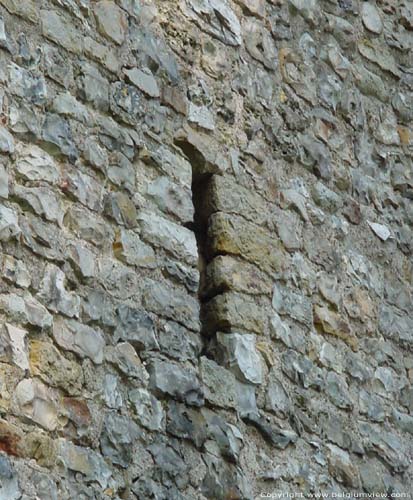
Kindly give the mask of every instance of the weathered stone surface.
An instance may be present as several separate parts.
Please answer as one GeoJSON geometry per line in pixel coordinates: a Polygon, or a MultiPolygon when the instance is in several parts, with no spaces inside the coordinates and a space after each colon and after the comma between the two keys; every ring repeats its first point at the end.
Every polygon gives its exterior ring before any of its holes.
{"type": "Polygon", "coordinates": [[[176,364],[155,359],[151,365],[149,370],[150,376],[149,387],[161,395],[167,395],[178,399],[185,402],[190,405],[197,406],[202,406],[204,401],[203,393],[198,379],[193,369],[176,365],[176,364]]]}
{"type": "Polygon", "coordinates": [[[139,422],[145,427],[153,431],[159,431],[163,429],[165,415],[161,403],[147,391],[143,389],[135,389],[129,393],[129,398],[133,405],[139,422]]]}
{"type": "Polygon", "coordinates": [[[272,304],[274,309],[281,315],[287,315],[307,326],[312,325],[313,319],[311,303],[306,297],[280,284],[274,286],[272,304]]]}
{"type": "Polygon", "coordinates": [[[79,53],[82,51],[82,37],[78,31],[62,16],[56,10],[41,10],[40,15],[42,27],[42,31],[45,37],[61,45],[70,52],[79,53]]]}
{"type": "Polygon", "coordinates": [[[319,324],[323,332],[340,338],[350,346],[353,350],[357,350],[358,346],[358,341],[351,329],[349,324],[336,313],[324,307],[315,306],[314,311],[314,320],[317,326],[319,324]]]}
{"type": "Polygon", "coordinates": [[[167,318],[179,322],[191,330],[195,331],[199,331],[200,326],[199,319],[199,311],[200,307],[198,301],[188,294],[175,288],[167,287],[163,284],[153,282],[148,284],[144,293],[144,305],[148,310],[167,318]]]}
{"type": "Polygon", "coordinates": [[[213,361],[205,357],[201,357],[200,362],[200,376],[205,388],[205,399],[211,403],[220,407],[233,408],[237,408],[238,396],[238,386],[234,375],[228,370],[220,366],[213,361]]]}
{"type": "Polygon", "coordinates": [[[119,45],[124,41],[128,25],[127,17],[124,11],[117,6],[112,0],[101,0],[94,5],[94,12],[97,22],[99,31],[104,35],[119,45]]]}
{"type": "Polygon", "coordinates": [[[267,322],[265,309],[254,300],[244,295],[233,292],[228,292],[216,296],[207,303],[203,312],[203,319],[205,328],[210,332],[214,332],[218,330],[230,331],[245,330],[259,334],[263,334],[267,329],[267,322]]]}
{"type": "Polygon", "coordinates": [[[152,73],[148,68],[141,69],[137,68],[133,68],[129,70],[125,70],[125,73],[129,81],[150,97],[156,98],[160,97],[160,93],[159,88],[157,82],[152,73]]]}
{"type": "Polygon", "coordinates": [[[10,239],[14,238],[20,234],[21,230],[18,223],[18,219],[17,214],[14,210],[3,205],[0,205],[0,241],[7,241],[10,239]]]}
{"type": "Polygon", "coordinates": [[[377,8],[374,4],[367,2],[363,2],[361,9],[361,14],[363,23],[366,28],[370,31],[377,34],[381,33],[383,29],[383,23],[380,16],[379,12],[377,8]]]}
{"type": "Polygon", "coordinates": [[[215,254],[226,254],[240,256],[257,265],[262,269],[267,272],[282,270],[285,260],[277,239],[258,227],[238,216],[232,216],[218,212],[210,216],[210,222],[208,230],[208,235],[210,239],[211,251],[215,254]]]}
{"type": "Polygon", "coordinates": [[[121,230],[116,236],[113,244],[113,248],[115,256],[127,264],[145,268],[154,268],[156,265],[156,256],[152,247],[144,243],[134,231],[121,230]]]}
{"type": "Polygon", "coordinates": [[[57,343],[63,348],[76,353],[82,357],[87,357],[97,364],[101,364],[103,360],[103,349],[105,345],[105,341],[101,331],[82,324],[74,320],[55,319],[53,331],[53,335],[57,343]]]}
{"type": "Polygon", "coordinates": [[[189,264],[196,265],[198,258],[198,254],[195,236],[193,232],[177,224],[162,217],[144,211],[140,211],[138,215],[138,219],[141,227],[143,239],[156,246],[164,248],[177,258],[181,258],[189,264]]]}
{"type": "Polygon", "coordinates": [[[261,359],[255,346],[256,340],[254,335],[234,333],[230,334],[227,333],[217,332],[217,339],[218,343],[224,351],[223,359],[225,364],[231,369],[242,382],[257,384],[261,384],[263,376],[262,372],[261,359]]]}
{"type": "Polygon", "coordinates": [[[11,317],[17,321],[30,324],[42,328],[47,328],[53,325],[53,317],[44,306],[28,293],[22,296],[12,293],[0,295],[0,305],[1,309],[6,311],[11,317]]]}
{"type": "Polygon", "coordinates": [[[39,298],[44,301],[49,309],[55,312],[60,312],[70,317],[78,317],[80,309],[80,298],[73,292],[67,291],[65,287],[65,275],[58,267],[53,264],[50,264],[46,267],[44,276],[39,293],[39,298]]]}
{"type": "Polygon", "coordinates": [[[16,148],[17,159],[16,162],[16,170],[25,180],[34,181],[45,181],[55,185],[58,182],[59,178],[59,169],[52,157],[43,150],[34,145],[28,145],[18,144],[16,148]]]}
{"type": "Polygon", "coordinates": [[[13,153],[15,148],[13,136],[9,133],[7,129],[3,127],[0,127],[0,152],[12,154],[13,153]]]}

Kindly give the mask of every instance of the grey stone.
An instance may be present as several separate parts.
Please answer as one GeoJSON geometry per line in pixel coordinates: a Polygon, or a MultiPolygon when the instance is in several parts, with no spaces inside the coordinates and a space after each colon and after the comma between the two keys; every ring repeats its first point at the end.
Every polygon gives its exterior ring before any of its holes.
{"type": "Polygon", "coordinates": [[[328,466],[330,472],[338,482],[342,483],[346,486],[356,488],[360,486],[360,480],[359,475],[354,463],[351,461],[350,456],[347,452],[334,445],[328,444],[327,447],[329,451],[327,455],[328,459],[328,466]]]}
{"type": "Polygon", "coordinates": [[[73,471],[78,472],[84,475],[87,482],[97,481],[102,489],[106,488],[109,480],[112,476],[112,472],[101,455],[92,449],[74,445],[70,442],[63,439],[59,439],[57,444],[58,448],[58,455],[64,466],[73,471]]]}
{"type": "Polygon", "coordinates": [[[47,221],[56,222],[59,226],[63,226],[63,220],[65,212],[59,196],[51,188],[45,187],[24,187],[17,185],[14,188],[14,195],[32,208],[33,211],[38,215],[43,216],[47,221]]]}
{"type": "Polygon", "coordinates": [[[11,461],[9,457],[3,452],[0,456],[0,497],[5,499],[12,500],[17,500],[21,497],[21,493],[18,482],[18,477],[11,461]]]}
{"type": "Polygon", "coordinates": [[[158,329],[158,338],[159,348],[161,352],[170,357],[180,360],[188,360],[196,358],[200,354],[202,347],[201,339],[199,335],[188,330],[179,324],[172,321],[168,321],[158,329]]]}
{"type": "Polygon", "coordinates": [[[217,338],[218,344],[224,353],[223,356],[224,363],[228,366],[241,381],[256,384],[261,384],[263,379],[263,372],[261,364],[261,359],[256,348],[256,339],[254,335],[249,334],[231,333],[227,333],[217,332],[217,338]]]}
{"type": "Polygon", "coordinates": [[[45,69],[48,76],[55,81],[61,84],[66,89],[69,87],[73,80],[73,68],[68,59],[63,56],[57,48],[47,45],[43,47],[45,69]]]}
{"type": "Polygon", "coordinates": [[[147,192],[147,196],[154,201],[161,211],[179,218],[184,223],[193,222],[194,210],[191,197],[189,192],[178,185],[170,181],[168,177],[163,176],[156,179],[148,185],[147,192]]]}
{"type": "Polygon", "coordinates": [[[157,263],[155,253],[152,247],[143,242],[135,232],[121,229],[118,233],[113,244],[114,255],[120,260],[125,263],[134,266],[152,269],[156,267],[157,263]]]}
{"type": "Polygon", "coordinates": [[[103,361],[103,352],[105,344],[104,336],[99,329],[90,327],[82,324],[74,320],[64,320],[58,317],[54,322],[53,335],[57,343],[63,348],[74,352],[81,357],[88,357],[96,364],[101,364],[103,361]]]}
{"type": "Polygon", "coordinates": [[[115,330],[115,340],[118,341],[119,339],[126,341],[132,345],[138,350],[149,350],[158,348],[158,344],[155,335],[155,329],[154,322],[150,316],[144,311],[132,308],[123,304],[117,308],[117,326],[115,330]]]}
{"type": "Polygon", "coordinates": [[[12,293],[5,295],[0,295],[0,307],[13,317],[17,321],[30,324],[42,328],[47,328],[53,325],[53,317],[44,306],[28,293],[22,296],[12,293]]]}
{"type": "Polygon", "coordinates": [[[309,327],[311,326],[313,322],[312,307],[311,302],[303,295],[296,292],[289,288],[280,284],[274,286],[272,304],[274,309],[281,315],[287,315],[309,327]]]}
{"type": "Polygon", "coordinates": [[[54,10],[46,9],[40,11],[40,14],[42,26],[42,31],[45,37],[57,43],[66,49],[77,54],[82,51],[82,42],[83,38],[70,22],[54,10]]]}
{"type": "Polygon", "coordinates": [[[105,375],[103,386],[103,397],[107,406],[112,409],[120,409],[123,405],[123,400],[122,395],[118,388],[119,384],[119,380],[117,376],[116,376],[109,373],[105,375]]]}
{"type": "Polygon", "coordinates": [[[382,241],[386,241],[391,235],[390,231],[386,226],[381,224],[368,221],[367,222],[368,224],[372,230],[382,241]]]}
{"type": "Polygon", "coordinates": [[[72,195],[83,204],[92,210],[100,212],[102,208],[103,188],[101,184],[93,177],[83,173],[77,169],[67,167],[64,171],[63,184],[64,182],[64,190],[72,195]]]}
{"type": "Polygon", "coordinates": [[[4,242],[17,237],[21,232],[21,230],[19,226],[17,213],[12,209],[0,204],[0,241],[4,242]]]}
{"type": "Polygon", "coordinates": [[[114,347],[107,347],[105,354],[105,359],[118,367],[118,369],[128,377],[139,380],[144,386],[147,382],[149,377],[139,357],[138,357],[134,348],[131,344],[126,342],[124,343],[119,343],[114,347]]]}
{"type": "Polygon", "coordinates": [[[68,156],[70,162],[74,163],[78,156],[78,149],[73,141],[72,132],[69,123],[58,115],[50,113],[46,116],[42,132],[42,139],[55,147],[53,151],[68,156]]]}
{"type": "Polygon", "coordinates": [[[25,180],[34,181],[45,181],[55,185],[59,180],[60,174],[59,169],[52,157],[39,147],[34,145],[27,145],[19,144],[16,148],[17,159],[15,169],[25,180]]]}
{"type": "Polygon", "coordinates": [[[61,93],[56,96],[53,101],[53,111],[61,115],[70,117],[75,119],[86,124],[90,121],[90,116],[88,111],[86,107],[68,92],[64,92],[66,93],[61,93]]]}
{"type": "Polygon", "coordinates": [[[152,73],[148,68],[141,69],[137,68],[133,68],[129,70],[125,70],[125,73],[129,81],[150,97],[156,98],[160,97],[160,93],[157,82],[152,73]]]}
{"type": "Polygon", "coordinates": [[[112,217],[120,224],[125,225],[126,228],[133,228],[137,226],[137,213],[136,208],[133,202],[125,193],[119,192],[109,193],[106,198],[105,203],[105,211],[112,217]]]}
{"type": "Polygon", "coordinates": [[[151,364],[149,371],[150,375],[150,388],[161,396],[167,395],[194,406],[202,406],[204,402],[204,396],[198,379],[193,369],[178,365],[168,362],[155,359],[151,364]]]}
{"type": "Polygon", "coordinates": [[[133,405],[139,422],[143,426],[152,431],[161,431],[164,427],[164,420],[165,418],[164,411],[160,402],[152,395],[144,389],[135,389],[129,392],[129,399],[133,405]]]}
{"type": "Polygon", "coordinates": [[[8,153],[10,154],[14,153],[15,148],[13,136],[9,133],[7,129],[1,126],[0,127],[0,152],[4,153],[8,153]]]}
{"type": "Polygon", "coordinates": [[[45,270],[44,277],[41,284],[41,288],[38,295],[40,299],[44,301],[49,309],[55,312],[60,312],[70,317],[78,317],[80,312],[80,298],[73,292],[68,292],[65,288],[65,274],[58,267],[53,264],[48,264],[45,270]]]}
{"type": "Polygon", "coordinates": [[[9,197],[9,177],[8,172],[4,166],[4,165],[0,164],[0,197],[6,199],[9,197]]]}
{"type": "Polygon", "coordinates": [[[35,75],[17,65],[12,63],[9,67],[9,83],[11,90],[14,94],[27,100],[34,104],[39,105],[45,104],[47,97],[47,89],[45,80],[43,76],[35,75]]]}
{"type": "Polygon", "coordinates": [[[340,408],[347,409],[351,409],[353,406],[348,390],[348,386],[346,381],[344,377],[339,375],[334,372],[330,371],[327,375],[326,379],[326,391],[331,400],[334,404],[340,408]]]}
{"type": "Polygon", "coordinates": [[[104,455],[114,464],[120,465],[121,467],[126,468],[130,465],[133,459],[133,443],[139,435],[139,431],[138,427],[132,420],[127,417],[118,415],[116,412],[111,411],[106,414],[101,440],[101,448],[104,455]]]}
{"type": "Polygon", "coordinates": [[[272,369],[269,376],[269,382],[267,387],[266,398],[266,409],[279,413],[283,416],[287,416],[292,408],[292,404],[290,399],[287,393],[285,388],[280,380],[276,377],[276,373],[274,369],[272,369]]]}
{"type": "Polygon", "coordinates": [[[290,349],[283,353],[281,367],[283,371],[290,379],[296,383],[300,383],[306,389],[311,387],[320,389],[324,388],[325,383],[322,370],[319,368],[307,358],[290,349]]]}
{"type": "Polygon", "coordinates": [[[23,288],[28,288],[31,283],[31,277],[27,268],[23,261],[16,259],[9,255],[3,255],[2,262],[1,266],[3,279],[11,282],[16,284],[16,286],[23,288]]]}
{"type": "Polygon", "coordinates": [[[393,409],[392,415],[393,421],[401,430],[410,434],[413,434],[413,417],[410,415],[405,414],[400,412],[395,409],[393,409]]]}
{"type": "Polygon", "coordinates": [[[119,299],[125,300],[136,295],[139,289],[138,276],[134,270],[125,266],[114,259],[104,258],[97,261],[97,277],[99,281],[106,290],[108,290],[110,295],[119,299]]]}
{"type": "Polygon", "coordinates": [[[200,360],[200,377],[202,381],[205,392],[205,399],[214,405],[226,408],[236,408],[238,400],[238,386],[235,377],[232,373],[206,357],[202,356],[200,360]]]}
{"type": "Polygon", "coordinates": [[[203,0],[199,1],[189,0],[185,0],[188,7],[187,11],[188,15],[198,23],[203,30],[217,38],[228,45],[237,46],[242,43],[241,27],[239,21],[229,6],[226,0],[222,1],[216,0],[203,0]]]}
{"type": "Polygon", "coordinates": [[[102,148],[94,137],[88,137],[85,142],[84,147],[84,156],[87,161],[94,167],[101,171],[105,172],[108,166],[108,156],[106,151],[103,147],[102,148]]]}
{"type": "Polygon", "coordinates": [[[99,31],[109,39],[120,45],[124,41],[128,26],[127,14],[121,9],[111,0],[101,0],[94,5],[94,12],[97,22],[99,31]]]}
{"type": "Polygon", "coordinates": [[[319,12],[319,6],[317,0],[288,0],[288,3],[294,7],[303,17],[303,18],[312,23],[315,23],[318,18],[319,12]]]}
{"type": "Polygon", "coordinates": [[[87,102],[91,102],[95,107],[103,111],[107,111],[109,108],[109,99],[110,87],[108,82],[95,67],[86,63],[81,65],[81,75],[77,79],[80,97],[87,102]]]}
{"type": "Polygon", "coordinates": [[[87,278],[92,278],[95,274],[95,255],[84,245],[80,243],[76,243],[70,250],[69,257],[75,268],[80,273],[82,277],[87,278]]]}
{"type": "Polygon", "coordinates": [[[383,23],[380,16],[379,12],[377,8],[374,4],[367,2],[362,2],[361,12],[362,20],[365,27],[370,31],[377,34],[381,33],[383,29],[383,23]]]}
{"type": "Polygon", "coordinates": [[[129,85],[122,82],[117,82],[112,84],[110,90],[110,110],[122,121],[133,126],[138,118],[143,118],[145,111],[144,101],[141,92],[137,90],[135,86],[129,85]]]}
{"type": "Polygon", "coordinates": [[[188,120],[193,123],[194,123],[204,129],[211,131],[215,129],[214,117],[211,111],[207,107],[203,106],[197,106],[191,102],[189,106],[188,116],[188,120]]]}
{"type": "Polygon", "coordinates": [[[138,215],[138,219],[141,227],[143,238],[153,245],[164,248],[177,258],[181,259],[191,265],[196,265],[198,260],[198,251],[195,236],[193,232],[173,222],[149,212],[141,210],[138,215]]]}

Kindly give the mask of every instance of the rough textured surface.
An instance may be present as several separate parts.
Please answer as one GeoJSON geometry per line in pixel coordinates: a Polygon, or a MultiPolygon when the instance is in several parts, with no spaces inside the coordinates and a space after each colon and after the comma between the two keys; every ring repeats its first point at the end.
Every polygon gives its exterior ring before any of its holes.
{"type": "Polygon", "coordinates": [[[385,494],[407,499],[413,490],[413,259],[413,2],[401,0],[0,0],[0,500],[143,499],[231,500],[306,494],[385,494]]]}

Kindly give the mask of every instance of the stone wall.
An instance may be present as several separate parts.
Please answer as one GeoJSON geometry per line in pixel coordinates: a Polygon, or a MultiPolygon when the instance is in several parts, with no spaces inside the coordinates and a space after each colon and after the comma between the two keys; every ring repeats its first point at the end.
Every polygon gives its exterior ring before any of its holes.
{"type": "Polygon", "coordinates": [[[401,0],[0,0],[0,246],[0,500],[127,499],[251,499],[269,495],[385,493],[407,497],[412,490],[413,379],[412,233],[413,1],[401,0]]]}

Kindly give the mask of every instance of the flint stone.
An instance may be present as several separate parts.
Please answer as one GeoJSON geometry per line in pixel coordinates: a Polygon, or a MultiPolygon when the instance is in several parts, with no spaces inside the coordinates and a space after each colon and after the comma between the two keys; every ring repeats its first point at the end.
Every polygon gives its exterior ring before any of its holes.
{"type": "Polygon", "coordinates": [[[103,194],[103,187],[95,178],[81,172],[77,169],[66,167],[63,172],[63,178],[64,190],[71,194],[83,204],[92,210],[97,211],[101,211],[103,194]]]}
{"type": "Polygon", "coordinates": [[[15,390],[15,398],[18,406],[23,415],[49,431],[53,431],[59,427],[59,412],[57,404],[58,399],[56,394],[39,380],[30,378],[22,380],[17,386],[15,390]]]}
{"type": "Polygon", "coordinates": [[[194,217],[194,209],[190,192],[184,189],[180,186],[174,183],[166,176],[161,176],[149,184],[147,188],[147,196],[156,203],[160,210],[168,214],[171,214],[177,217],[184,223],[192,222],[194,217]]]}
{"type": "Polygon", "coordinates": [[[13,0],[0,0],[1,5],[3,5],[11,14],[15,14],[34,23],[37,23],[39,14],[38,6],[34,0],[26,0],[23,2],[16,2],[13,0]]]}
{"type": "Polygon", "coordinates": [[[389,229],[385,226],[384,225],[368,221],[367,222],[368,224],[372,230],[382,241],[386,241],[391,235],[391,233],[389,229]]]}
{"type": "Polygon", "coordinates": [[[235,426],[227,422],[217,414],[205,408],[201,410],[202,414],[205,419],[205,424],[207,428],[207,436],[217,444],[222,456],[226,458],[231,462],[235,463],[238,462],[243,442],[243,437],[239,429],[235,426]]]}
{"type": "Polygon", "coordinates": [[[135,232],[121,229],[117,234],[113,244],[114,255],[120,260],[127,264],[134,265],[140,267],[148,268],[152,269],[156,267],[156,256],[154,250],[148,245],[143,242],[135,232]]]}
{"type": "Polygon", "coordinates": [[[346,381],[344,377],[339,375],[334,372],[330,371],[326,378],[326,391],[332,402],[338,407],[344,409],[351,409],[353,406],[348,390],[348,386],[346,381]]]}
{"type": "Polygon", "coordinates": [[[413,417],[410,415],[405,414],[400,412],[395,409],[393,409],[392,415],[393,421],[401,430],[410,434],[413,434],[413,417]]]}
{"type": "Polygon", "coordinates": [[[325,385],[323,371],[314,364],[314,363],[304,356],[297,353],[290,349],[283,353],[281,366],[282,370],[293,382],[301,384],[305,389],[312,388],[321,390],[325,385]]]}
{"type": "Polygon", "coordinates": [[[198,252],[195,235],[192,231],[173,222],[149,212],[141,210],[138,215],[138,219],[141,227],[143,239],[147,240],[150,244],[164,248],[177,258],[182,260],[191,265],[196,266],[198,261],[198,252]]]}
{"type": "Polygon", "coordinates": [[[100,485],[102,489],[106,488],[109,480],[112,476],[112,472],[109,468],[101,455],[89,448],[77,446],[63,439],[59,439],[57,444],[58,448],[58,455],[65,467],[73,471],[82,473],[85,477],[86,482],[90,482],[97,481],[100,485]]]}
{"type": "Polygon", "coordinates": [[[59,180],[60,175],[58,167],[51,156],[36,145],[17,144],[16,151],[17,158],[15,167],[20,176],[29,181],[45,181],[55,185],[59,180]]]}
{"type": "Polygon", "coordinates": [[[243,7],[250,13],[260,18],[264,17],[265,13],[265,7],[266,3],[265,0],[234,0],[243,7]]]}
{"type": "Polygon", "coordinates": [[[117,326],[115,332],[115,340],[118,341],[119,339],[126,341],[132,345],[138,350],[147,350],[156,349],[159,347],[155,336],[155,329],[153,319],[144,311],[134,309],[124,304],[117,307],[117,318],[118,316],[117,326]]]}
{"type": "Polygon", "coordinates": [[[117,376],[107,373],[104,378],[103,387],[102,391],[104,400],[107,406],[112,409],[120,409],[123,405],[123,400],[122,395],[118,388],[119,384],[119,380],[117,376]]]}
{"type": "Polygon", "coordinates": [[[54,312],[60,312],[70,317],[79,317],[80,309],[80,298],[73,292],[68,292],[65,288],[64,284],[65,280],[65,274],[58,267],[53,264],[48,264],[45,270],[44,276],[38,296],[40,299],[44,300],[48,308],[54,312]]]}
{"type": "Polygon", "coordinates": [[[46,83],[43,76],[36,76],[25,69],[13,63],[9,64],[9,75],[8,82],[12,93],[18,96],[26,99],[34,104],[40,105],[45,104],[47,97],[47,90],[46,83]]]}
{"type": "Polygon", "coordinates": [[[263,372],[261,362],[261,358],[255,347],[256,339],[254,335],[248,334],[230,333],[232,334],[217,332],[217,340],[224,352],[224,362],[237,377],[243,382],[255,384],[261,384],[263,379],[263,372]]]}
{"type": "Polygon", "coordinates": [[[68,92],[58,94],[54,99],[53,104],[53,111],[61,115],[70,117],[75,119],[83,123],[87,124],[90,120],[90,116],[87,108],[68,92]]]}
{"type": "Polygon", "coordinates": [[[68,59],[63,56],[60,52],[58,48],[49,45],[45,45],[43,49],[44,57],[45,70],[47,75],[53,80],[61,84],[66,89],[70,86],[73,81],[73,68],[68,59]]]}
{"type": "Polygon", "coordinates": [[[158,336],[159,348],[161,352],[170,357],[180,360],[190,360],[198,357],[202,348],[202,342],[199,335],[188,330],[179,324],[169,320],[167,323],[158,329],[158,336]]]}
{"type": "Polygon", "coordinates": [[[98,144],[97,140],[93,137],[88,137],[85,142],[84,147],[84,156],[87,162],[88,162],[94,167],[102,172],[106,172],[108,165],[108,155],[105,149],[98,144]]]}
{"type": "Polygon", "coordinates": [[[176,288],[168,287],[163,284],[152,282],[145,286],[143,299],[143,303],[148,310],[163,317],[179,322],[189,329],[197,332],[200,329],[199,314],[200,305],[196,299],[187,293],[176,288]]]}
{"type": "Polygon", "coordinates": [[[138,276],[134,270],[122,264],[114,259],[106,258],[98,259],[97,268],[98,269],[97,276],[98,280],[111,296],[124,300],[133,296],[139,291],[138,280],[138,276]]]}
{"type": "Polygon", "coordinates": [[[69,258],[72,263],[77,271],[80,272],[81,276],[85,278],[92,278],[95,274],[95,256],[87,247],[80,243],[77,243],[69,249],[69,258]]]}
{"type": "Polygon", "coordinates": [[[380,34],[383,29],[383,23],[380,16],[379,12],[376,6],[369,2],[362,2],[361,12],[362,20],[365,27],[370,31],[376,34],[380,34]]]}
{"type": "Polygon", "coordinates": [[[109,193],[106,198],[105,205],[105,209],[106,213],[116,220],[117,223],[123,225],[129,229],[136,227],[137,223],[137,213],[136,208],[133,202],[125,193],[121,192],[117,192],[115,193],[109,193]]]}
{"type": "Polygon", "coordinates": [[[0,497],[9,500],[17,500],[21,498],[21,493],[18,482],[18,477],[14,468],[9,458],[5,453],[0,453],[0,497]]]}
{"type": "Polygon", "coordinates": [[[280,284],[274,285],[272,304],[273,308],[281,315],[287,315],[310,328],[313,322],[312,306],[310,301],[303,295],[299,294],[292,290],[280,284]]]}
{"type": "Polygon", "coordinates": [[[187,7],[186,12],[204,31],[210,34],[226,44],[233,46],[238,46],[242,43],[241,28],[238,18],[230,8],[227,0],[186,0],[187,7]]]}
{"type": "Polygon", "coordinates": [[[155,98],[160,97],[160,92],[156,80],[153,75],[151,71],[147,68],[142,69],[135,68],[124,71],[129,81],[150,97],[155,98]]]}
{"type": "Polygon", "coordinates": [[[42,132],[42,139],[54,146],[55,152],[68,156],[70,162],[74,163],[78,157],[78,151],[73,139],[72,132],[69,123],[58,115],[57,114],[47,113],[42,132]]]}
{"type": "Polygon", "coordinates": [[[275,312],[270,319],[270,333],[271,337],[281,340],[287,347],[294,349],[300,352],[304,353],[306,348],[306,343],[302,338],[306,336],[303,332],[294,325],[290,327],[287,323],[282,321],[281,317],[275,312]]]}
{"type": "Polygon", "coordinates": [[[101,447],[103,455],[109,458],[111,462],[125,468],[129,466],[133,459],[133,444],[139,434],[139,428],[132,420],[127,417],[119,415],[112,411],[106,414],[101,440],[101,447]]]}
{"type": "Polygon", "coordinates": [[[397,472],[401,472],[407,469],[409,465],[409,461],[407,457],[404,443],[399,439],[397,435],[391,433],[376,425],[369,424],[365,422],[361,422],[359,426],[360,433],[365,439],[365,446],[367,450],[374,452],[390,466],[393,471],[397,472]]]}
{"type": "Polygon", "coordinates": [[[386,414],[382,400],[378,396],[369,393],[363,389],[359,392],[359,401],[360,413],[365,414],[371,420],[375,422],[383,422],[386,416],[386,414]]]}
{"type": "Polygon", "coordinates": [[[189,468],[181,457],[179,453],[169,446],[164,443],[154,443],[148,446],[148,449],[151,454],[158,469],[167,477],[169,477],[176,482],[177,486],[181,488],[185,488],[188,482],[187,472],[189,468]]]}
{"type": "Polygon", "coordinates": [[[320,8],[318,4],[317,0],[288,0],[288,3],[294,7],[303,17],[306,20],[314,24],[318,18],[320,12],[320,8]]]}
{"type": "Polygon", "coordinates": [[[161,396],[170,396],[184,402],[192,406],[203,406],[204,402],[204,395],[195,372],[191,369],[168,362],[155,359],[151,364],[149,371],[150,375],[149,387],[161,396]]]}
{"type": "Polygon", "coordinates": [[[47,38],[67,49],[69,51],[78,54],[82,52],[82,42],[83,38],[79,32],[73,27],[73,24],[65,19],[56,11],[48,9],[49,10],[41,10],[40,15],[43,35],[47,38]]]}
{"type": "Polygon", "coordinates": [[[117,344],[115,347],[107,347],[105,354],[105,359],[111,363],[117,366],[119,370],[127,376],[138,380],[145,386],[149,377],[144,367],[133,346],[126,342],[117,344]]]}
{"type": "Polygon", "coordinates": [[[323,332],[337,337],[341,339],[349,345],[354,351],[358,349],[358,340],[352,331],[350,324],[349,324],[336,313],[325,307],[315,306],[314,309],[314,320],[316,325],[319,325],[323,332]]]}
{"type": "Polygon", "coordinates": [[[21,232],[18,222],[18,217],[16,212],[12,209],[0,204],[0,241],[6,242],[13,238],[17,237],[21,232]]]}
{"type": "Polygon", "coordinates": [[[165,419],[164,411],[161,404],[154,396],[144,389],[135,389],[129,392],[129,399],[134,406],[137,418],[141,425],[152,431],[161,431],[164,427],[164,417],[165,419]]]}
{"type": "Polygon", "coordinates": [[[292,408],[292,403],[287,393],[285,388],[280,380],[276,377],[276,373],[274,369],[272,369],[269,376],[269,382],[267,387],[266,398],[266,409],[267,409],[276,413],[280,413],[282,417],[286,417],[290,412],[292,408]]]}
{"type": "Polygon", "coordinates": [[[82,358],[87,357],[91,359],[96,364],[101,364],[103,361],[103,350],[105,345],[105,341],[101,331],[82,324],[74,320],[64,320],[57,317],[54,323],[53,335],[56,341],[60,346],[77,354],[82,358]]]}
{"type": "Polygon", "coordinates": [[[27,268],[23,261],[16,259],[10,255],[5,254],[2,259],[1,266],[2,274],[4,279],[15,284],[17,286],[23,288],[28,288],[31,283],[31,277],[27,268]]]}
{"type": "Polygon", "coordinates": [[[5,153],[11,154],[14,153],[15,148],[13,136],[9,133],[7,129],[1,126],[0,127],[0,152],[5,153]]]}
{"type": "Polygon", "coordinates": [[[121,45],[124,41],[128,26],[128,21],[126,13],[111,0],[101,0],[94,7],[94,12],[97,22],[99,31],[108,38],[116,43],[116,44],[121,45]]]}
{"type": "Polygon", "coordinates": [[[47,187],[26,187],[15,185],[14,190],[15,196],[20,199],[31,207],[37,215],[43,216],[47,220],[51,222],[56,222],[59,226],[63,226],[64,210],[60,197],[51,189],[47,187]]]}
{"type": "Polygon", "coordinates": [[[16,327],[10,324],[6,323],[5,326],[8,336],[8,341],[11,348],[12,354],[12,360],[14,364],[23,370],[29,370],[29,362],[27,350],[27,344],[26,339],[28,331],[16,327]]]}
{"type": "Polygon", "coordinates": [[[91,102],[96,108],[102,111],[107,111],[109,108],[109,99],[110,87],[108,82],[95,67],[89,64],[82,64],[81,69],[81,75],[78,79],[78,85],[80,97],[87,102],[91,102]]]}
{"type": "Polygon", "coordinates": [[[204,129],[212,131],[216,128],[215,127],[214,118],[212,112],[205,106],[198,106],[192,103],[189,104],[188,117],[188,121],[194,123],[204,129]]]}
{"type": "Polygon", "coordinates": [[[237,408],[238,398],[238,385],[234,375],[228,370],[222,367],[213,361],[203,356],[200,360],[200,377],[202,381],[205,392],[205,399],[214,405],[225,408],[237,408]]]}
{"type": "Polygon", "coordinates": [[[353,488],[358,488],[360,485],[360,480],[357,468],[352,461],[349,454],[345,451],[336,446],[331,444],[327,444],[328,452],[327,459],[328,457],[328,465],[329,471],[338,482],[353,488]]]}
{"type": "Polygon", "coordinates": [[[4,310],[9,314],[17,321],[30,324],[42,328],[47,328],[53,325],[53,317],[42,304],[29,294],[27,294],[22,296],[12,293],[5,295],[0,295],[0,308],[4,310]]]}

